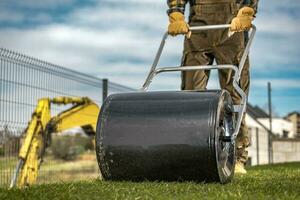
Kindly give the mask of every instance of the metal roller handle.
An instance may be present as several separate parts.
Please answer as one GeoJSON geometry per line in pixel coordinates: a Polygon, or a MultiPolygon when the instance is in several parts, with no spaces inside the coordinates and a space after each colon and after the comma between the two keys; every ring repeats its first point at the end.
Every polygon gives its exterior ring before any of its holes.
{"type": "MultiPolygon", "coordinates": [[[[256,32],[256,26],[252,25],[250,36],[244,51],[240,62],[238,67],[234,65],[205,65],[195,66],[173,67],[166,67],[156,68],[160,59],[163,50],[167,39],[169,35],[168,32],[164,34],[158,50],[152,65],[149,73],[141,90],[146,92],[154,77],[159,74],[164,72],[187,71],[203,70],[220,69],[231,69],[234,71],[233,82],[233,86],[238,93],[242,99],[240,105],[234,105],[234,112],[238,112],[238,116],[235,130],[232,136],[232,142],[234,143],[240,128],[243,116],[246,110],[247,97],[245,93],[241,88],[239,84],[240,77],[250,50],[250,48],[256,32]]],[[[208,30],[225,29],[230,28],[230,24],[224,24],[222,25],[218,25],[198,26],[190,27],[189,30],[192,31],[201,31],[208,30]]]]}

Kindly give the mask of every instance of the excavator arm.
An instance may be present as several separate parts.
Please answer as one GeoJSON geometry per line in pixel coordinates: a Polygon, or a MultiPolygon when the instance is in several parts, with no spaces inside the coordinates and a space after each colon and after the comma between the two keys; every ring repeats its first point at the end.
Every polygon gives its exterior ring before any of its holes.
{"type": "Polygon", "coordinates": [[[16,167],[16,170],[12,178],[10,187],[19,186],[17,187],[22,187],[34,184],[36,182],[39,168],[43,160],[43,157],[45,150],[48,146],[48,139],[52,133],[58,133],[76,127],[80,127],[89,135],[95,135],[97,117],[99,113],[99,107],[87,97],[58,97],[53,99],[47,98],[43,98],[39,100],[28,126],[25,131],[25,138],[23,143],[19,152],[19,160],[16,167]],[[62,105],[72,104],[73,106],[53,117],[51,117],[51,104],[62,105]]]}
{"type": "Polygon", "coordinates": [[[67,110],[62,112],[56,116],[51,119],[51,125],[55,128],[54,132],[60,132],[76,127],[80,127],[89,135],[95,135],[97,119],[99,112],[99,107],[89,99],[85,97],[81,98],[76,98],[60,97],[58,98],[54,98],[52,101],[53,104],[71,104],[69,103],[75,104],[74,106],[67,110]]]}

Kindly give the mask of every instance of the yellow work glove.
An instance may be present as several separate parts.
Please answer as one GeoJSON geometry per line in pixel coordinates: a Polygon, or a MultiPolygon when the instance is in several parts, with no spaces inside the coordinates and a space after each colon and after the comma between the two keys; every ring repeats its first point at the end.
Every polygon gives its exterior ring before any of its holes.
{"type": "Polygon", "coordinates": [[[239,32],[243,31],[248,30],[252,27],[252,20],[253,22],[255,12],[254,9],[253,9],[249,7],[242,7],[238,12],[237,16],[232,20],[231,24],[230,31],[235,32],[239,32]]]}
{"type": "Polygon", "coordinates": [[[189,32],[189,28],[188,24],[185,21],[185,19],[184,15],[180,12],[172,12],[169,16],[169,23],[170,21],[168,28],[168,33],[173,36],[175,36],[181,34],[187,34],[189,32]]]}

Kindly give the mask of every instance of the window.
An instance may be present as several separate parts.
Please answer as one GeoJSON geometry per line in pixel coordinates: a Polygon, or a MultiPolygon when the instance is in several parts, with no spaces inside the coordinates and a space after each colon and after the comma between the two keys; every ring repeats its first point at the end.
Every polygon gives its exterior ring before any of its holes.
{"type": "Polygon", "coordinates": [[[285,130],[283,130],[283,136],[281,137],[285,138],[288,138],[289,132],[285,130]]]}

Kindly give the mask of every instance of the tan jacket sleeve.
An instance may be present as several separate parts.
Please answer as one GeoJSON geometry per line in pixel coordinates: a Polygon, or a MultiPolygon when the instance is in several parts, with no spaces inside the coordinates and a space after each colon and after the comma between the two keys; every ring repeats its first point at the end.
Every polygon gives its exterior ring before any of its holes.
{"type": "Polygon", "coordinates": [[[167,12],[169,14],[176,11],[179,12],[183,13],[184,15],[185,7],[185,6],[188,0],[167,0],[167,1],[169,8],[167,12]]]}
{"type": "Polygon", "coordinates": [[[255,10],[255,13],[257,13],[258,3],[259,0],[251,0],[250,3],[250,5],[249,6],[255,10]]]}
{"type": "Polygon", "coordinates": [[[239,8],[247,6],[253,8],[255,12],[256,13],[257,13],[258,1],[260,0],[237,0],[237,2],[241,7],[239,8]]]}

